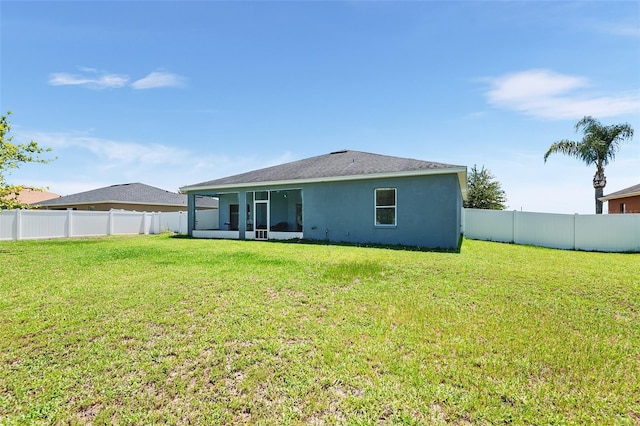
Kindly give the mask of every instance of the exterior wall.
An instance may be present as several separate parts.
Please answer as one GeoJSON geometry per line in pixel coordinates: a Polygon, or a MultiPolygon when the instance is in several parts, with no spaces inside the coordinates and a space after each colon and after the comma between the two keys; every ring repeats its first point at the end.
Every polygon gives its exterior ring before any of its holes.
{"type": "MultiPolygon", "coordinates": [[[[462,197],[456,173],[424,176],[301,184],[294,187],[277,186],[228,189],[219,194],[215,191],[198,191],[197,195],[219,196],[220,228],[225,230],[224,223],[229,221],[229,204],[238,203],[240,199],[249,201],[245,193],[253,191],[271,191],[271,227],[284,220],[292,231],[297,229],[296,204],[302,204],[303,227],[302,236],[307,239],[352,243],[415,246],[427,248],[457,249],[461,233],[462,197]],[[396,188],[396,226],[375,226],[375,188],[396,188]]],[[[189,193],[189,233],[194,236],[194,193],[189,193]]],[[[253,233],[245,233],[246,223],[239,221],[239,239],[248,238],[253,233]]],[[[246,206],[240,202],[240,217],[246,214],[246,206]]]]}
{"type": "Polygon", "coordinates": [[[304,238],[337,242],[368,243],[413,246],[429,248],[457,249],[459,243],[461,219],[461,196],[456,174],[335,182],[324,184],[311,184],[303,186],[304,238]],[[396,188],[396,226],[375,226],[375,188],[396,188]]]}
{"type": "Polygon", "coordinates": [[[622,202],[625,204],[625,213],[640,213],[640,195],[636,196],[623,198],[608,200],[608,213],[613,214],[622,213],[621,206],[622,202]]]}

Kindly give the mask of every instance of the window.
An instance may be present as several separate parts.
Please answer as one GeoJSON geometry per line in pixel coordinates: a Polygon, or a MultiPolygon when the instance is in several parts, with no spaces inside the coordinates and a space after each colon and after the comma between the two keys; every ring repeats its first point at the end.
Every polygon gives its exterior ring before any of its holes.
{"type": "Polygon", "coordinates": [[[380,226],[396,226],[396,188],[379,188],[375,190],[375,225],[380,226]]]}

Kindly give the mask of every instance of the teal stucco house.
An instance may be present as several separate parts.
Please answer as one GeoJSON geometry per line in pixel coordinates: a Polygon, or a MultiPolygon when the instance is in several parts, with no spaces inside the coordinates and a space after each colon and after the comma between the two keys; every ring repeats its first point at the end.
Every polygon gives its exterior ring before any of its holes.
{"type": "Polygon", "coordinates": [[[182,187],[180,191],[188,195],[188,232],[192,237],[253,240],[304,239],[370,244],[416,246],[426,248],[457,249],[460,241],[463,199],[466,195],[466,167],[348,150],[344,150],[223,178],[182,187]],[[198,218],[199,207],[211,202],[210,198],[219,199],[219,226],[210,230],[209,222],[198,218]]]}

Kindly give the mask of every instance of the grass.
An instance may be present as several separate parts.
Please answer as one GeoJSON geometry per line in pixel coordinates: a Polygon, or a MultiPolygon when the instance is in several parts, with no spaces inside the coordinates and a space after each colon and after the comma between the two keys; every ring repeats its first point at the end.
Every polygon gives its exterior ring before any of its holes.
{"type": "Polygon", "coordinates": [[[336,246],[183,239],[162,235],[0,243],[0,424],[359,424],[640,424],[640,255],[577,252],[465,240],[459,254],[336,246]]]}

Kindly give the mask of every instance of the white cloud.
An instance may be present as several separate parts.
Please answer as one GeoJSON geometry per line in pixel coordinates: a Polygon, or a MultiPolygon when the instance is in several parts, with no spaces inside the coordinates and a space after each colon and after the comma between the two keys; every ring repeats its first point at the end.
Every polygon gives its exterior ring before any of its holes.
{"type": "Polygon", "coordinates": [[[126,86],[129,80],[128,75],[116,74],[112,74],[98,71],[94,69],[86,68],[81,68],[84,74],[56,73],[51,74],[49,80],[49,84],[55,86],[65,86],[69,85],[76,86],[80,86],[95,89],[118,88],[126,86]]]}
{"type": "Polygon", "coordinates": [[[514,110],[534,117],[556,119],[576,119],[588,115],[602,117],[608,117],[640,111],[640,93],[628,93],[614,94],[605,96],[585,90],[591,87],[590,81],[584,77],[578,76],[564,75],[550,70],[540,69],[534,69],[487,79],[491,88],[485,93],[489,103],[497,107],[514,110]]]}
{"type": "Polygon", "coordinates": [[[77,86],[95,89],[120,88],[128,86],[128,85],[134,89],[148,89],[168,87],[180,88],[185,86],[186,79],[179,75],[163,71],[152,72],[145,77],[137,80],[129,85],[130,77],[125,74],[121,74],[109,73],[88,67],[79,67],[80,73],[72,74],[74,73],[60,72],[50,74],[48,82],[53,86],[77,86]]]}
{"type": "Polygon", "coordinates": [[[179,88],[185,86],[185,81],[184,77],[172,73],[160,71],[156,71],[151,73],[145,77],[134,82],[130,85],[135,89],[146,89],[166,87],[175,87],[179,88]]]}

